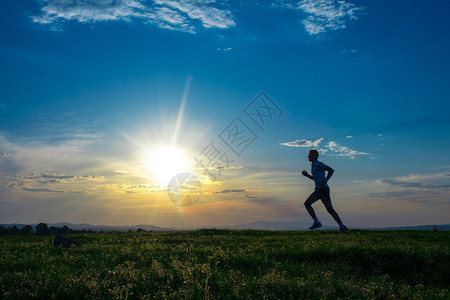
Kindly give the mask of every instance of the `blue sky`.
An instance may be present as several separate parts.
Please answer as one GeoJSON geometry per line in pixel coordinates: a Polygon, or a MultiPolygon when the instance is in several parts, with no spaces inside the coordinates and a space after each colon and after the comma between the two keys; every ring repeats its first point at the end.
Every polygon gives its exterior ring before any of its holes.
{"type": "MultiPolygon", "coordinates": [[[[0,223],[61,222],[108,224],[150,224],[168,226],[232,225],[256,221],[286,221],[311,222],[302,204],[313,189],[313,184],[298,172],[311,168],[307,158],[308,149],[319,148],[321,160],[337,170],[330,183],[335,208],[349,226],[387,226],[449,223],[450,158],[449,154],[450,76],[450,22],[446,15],[450,5],[447,1],[210,1],[163,1],[113,0],[81,1],[69,0],[4,2],[0,6],[0,223]],[[155,148],[172,145],[182,152],[189,172],[196,173],[202,182],[203,194],[195,205],[181,209],[171,203],[154,167],[155,148]],[[250,127],[258,138],[238,157],[218,136],[237,116],[250,127]],[[282,111],[282,115],[274,114],[262,131],[243,110],[263,90],[282,111]],[[194,158],[212,141],[234,161],[221,170],[199,169],[194,158]],[[216,181],[207,177],[208,170],[214,172],[216,181]]],[[[318,202],[317,210],[324,223],[334,224],[318,202]]]]}

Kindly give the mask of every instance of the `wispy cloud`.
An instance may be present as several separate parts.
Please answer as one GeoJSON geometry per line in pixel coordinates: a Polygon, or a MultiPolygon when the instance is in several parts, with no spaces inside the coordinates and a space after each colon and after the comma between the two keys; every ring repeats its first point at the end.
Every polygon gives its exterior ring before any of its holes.
{"type": "Polygon", "coordinates": [[[354,150],[349,148],[350,147],[343,146],[333,141],[328,142],[324,147],[319,148],[320,145],[324,138],[319,138],[321,139],[311,140],[303,139],[290,142],[278,143],[283,146],[294,147],[317,148],[321,154],[326,154],[330,156],[336,156],[347,157],[352,159],[357,156],[372,155],[369,153],[354,150]]]}
{"type": "Polygon", "coordinates": [[[332,153],[331,155],[339,156],[348,157],[352,159],[356,157],[357,156],[366,156],[371,155],[370,153],[358,151],[348,148],[350,147],[343,146],[339,144],[334,141],[330,141],[325,147],[323,150],[324,153],[327,152],[331,151],[332,153]]]}
{"type": "MultiPolygon", "coordinates": [[[[114,183],[116,178],[96,175],[71,176],[54,174],[24,174],[20,175],[4,176],[0,177],[0,190],[11,190],[29,192],[48,192],[71,193],[108,193],[113,192],[145,194],[159,192],[167,192],[167,188],[155,183],[142,183],[138,184],[126,183],[114,183]]],[[[239,192],[236,189],[229,192],[239,192]]]]}
{"type": "Polygon", "coordinates": [[[361,7],[358,7],[354,4],[350,2],[341,0],[306,0],[298,1],[287,0],[285,1],[275,1],[272,6],[295,10],[302,12],[307,17],[302,20],[305,29],[308,34],[317,36],[331,30],[343,29],[347,27],[347,23],[352,20],[357,20],[359,13],[365,8],[361,7]]]}
{"type": "Polygon", "coordinates": [[[219,192],[214,192],[215,194],[224,193],[238,193],[245,192],[245,189],[231,189],[233,190],[226,189],[228,190],[217,191],[219,192]]]}
{"type": "Polygon", "coordinates": [[[275,198],[267,197],[262,198],[256,197],[247,197],[250,199],[246,201],[248,202],[258,204],[263,204],[276,203],[280,202],[280,200],[275,198]]]}
{"type": "MultiPolygon", "coordinates": [[[[203,28],[213,28],[224,29],[236,26],[235,18],[227,1],[203,0],[154,0],[150,1],[140,0],[41,0],[40,14],[30,16],[34,22],[48,25],[55,30],[59,29],[62,23],[66,21],[76,21],[82,23],[91,23],[107,21],[122,21],[129,22],[138,20],[144,23],[152,24],[162,28],[194,33],[203,28]]],[[[313,36],[317,36],[331,30],[336,30],[346,28],[348,22],[357,20],[360,13],[364,8],[347,1],[339,0],[309,0],[297,1],[288,0],[273,2],[271,6],[281,8],[298,11],[303,16],[302,23],[307,33],[313,36]]],[[[239,4],[250,7],[261,5],[257,2],[249,1],[239,4]]],[[[350,53],[357,52],[352,49],[343,51],[350,53]]],[[[220,51],[228,51],[232,48],[221,48],[220,51]]]]}
{"type": "Polygon", "coordinates": [[[373,199],[398,200],[405,201],[409,203],[424,205],[448,205],[448,194],[450,187],[450,180],[449,173],[435,173],[433,174],[413,174],[391,178],[384,178],[376,180],[375,184],[371,183],[362,183],[367,191],[361,194],[362,197],[368,197],[372,201],[373,199]]]}
{"type": "Polygon", "coordinates": [[[101,146],[101,138],[83,134],[74,136],[69,140],[55,144],[45,144],[38,141],[21,140],[12,142],[0,133],[0,152],[7,155],[0,155],[0,190],[31,192],[47,192],[54,191],[63,192],[86,191],[98,190],[100,185],[107,181],[106,176],[113,177],[101,157],[108,161],[108,155],[106,151],[111,145],[105,147],[101,146]],[[96,175],[104,173],[108,175],[96,175]]]}
{"type": "Polygon", "coordinates": [[[434,168],[435,169],[449,169],[450,167],[449,165],[442,165],[442,166],[434,168]]]}
{"type": "Polygon", "coordinates": [[[43,143],[40,141],[30,141],[24,140],[12,142],[0,132],[0,152],[7,154],[0,156],[0,175],[24,174],[33,173],[46,173],[50,170],[55,173],[59,174],[64,172],[68,169],[73,170],[75,174],[79,171],[94,165],[94,162],[98,163],[98,158],[102,149],[100,138],[78,138],[74,136],[66,141],[55,144],[43,143]],[[96,155],[87,155],[87,150],[97,152],[96,155]],[[72,157],[69,161],[68,157],[72,157]]]}
{"type": "Polygon", "coordinates": [[[391,185],[404,187],[413,188],[424,188],[428,189],[437,188],[450,188],[450,184],[444,185],[427,183],[419,182],[410,182],[392,179],[383,179],[379,182],[391,185]]]}
{"type": "Polygon", "coordinates": [[[357,15],[362,9],[361,7],[357,7],[353,4],[345,1],[327,0],[304,0],[300,2],[299,7],[301,9],[308,15],[306,19],[303,20],[303,25],[305,26],[305,30],[311,35],[315,35],[323,33],[329,30],[336,30],[346,28],[346,23],[350,20],[357,20],[357,15]]]}
{"type": "Polygon", "coordinates": [[[316,141],[303,139],[301,140],[297,140],[290,142],[280,143],[278,144],[286,146],[291,147],[314,147],[314,148],[318,147],[321,142],[322,142],[323,138],[319,138],[321,139],[314,140],[316,141]]]}
{"type": "Polygon", "coordinates": [[[392,201],[393,199],[405,201],[409,203],[413,203],[423,205],[446,205],[450,204],[446,201],[443,201],[442,196],[439,192],[432,191],[428,190],[410,189],[406,189],[402,190],[384,191],[364,193],[362,195],[371,199],[386,199],[392,201]]]}
{"type": "Polygon", "coordinates": [[[135,9],[142,8],[142,4],[134,0],[105,0],[89,1],[67,0],[45,0],[41,2],[45,5],[41,8],[42,14],[38,16],[32,16],[33,21],[44,24],[50,24],[62,19],[69,20],[74,20],[85,23],[99,21],[118,20],[133,16],[135,9]]]}
{"type": "Polygon", "coordinates": [[[60,174],[35,174],[32,173],[28,174],[4,176],[0,177],[0,188],[11,190],[18,190],[30,192],[74,192],[73,188],[78,188],[78,190],[89,191],[89,186],[92,187],[93,183],[97,185],[106,181],[104,176],[89,175],[79,176],[75,176],[60,174]]]}
{"type": "Polygon", "coordinates": [[[44,0],[41,9],[41,14],[32,16],[32,20],[37,23],[52,25],[53,30],[62,22],[67,21],[76,21],[82,23],[92,23],[104,21],[122,21],[129,22],[133,20],[139,20],[145,23],[153,24],[163,28],[194,33],[201,27],[206,28],[216,28],[223,29],[235,26],[234,18],[232,14],[229,10],[221,8],[220,4],[213,1],[169,1],[158,0],[152,1],[132,0],[44,0]]]}
{"type": "Polygon", "coordinates": [[[216,1],[201,1],[183,0],[179,1],[167,0],[155,0],[155,4],[164,5],[170,7],[178,11],[187,15],[190,19],[195,20],[199,20],[205,28],[227,28],[235,25],[232,14],[229,10],[223,10],[210,6],[216,1]]]}
{"type": "Polygon", "coordinates": [[[157,184],[111,184],[107,185],[98,187],[105,191],[121,192],[130,193],[148,193],[163,192],[167,192],[167,188],[162,188],[157,184]]]}
{"type": "Polygon", "coordinates": [[[378,183],[383,184],[408,188],[425,189],[431,189],[450,188],[450,173],[436,173],[438,174],[422,175],[416,175],[414,174],[403,177],[381,179],[377,180],[378,183]]]}
{"type": "Polygon", "coordinates": [[[62,193],[63,191],[47,189],[28,188],[21,188],[21,190],[31,192],[38,192],[55,193],[62,193]]]}
{"type": "MultiPolygon", "coordinates": [[[[394,191],[390,191],[374,192],[364,193],[364,195],[369,197],[372,198],[379,198],[383,199],[386,198],[388,199],[397,198],[402,200],[407,199],[411,196],[415,196],[418,195],[418,192],[413,190],[404,190],[396,191],[398,190],[394,191]]],[[[422,192],[419,192],[419,195],[423,195],[422,192]]]]}

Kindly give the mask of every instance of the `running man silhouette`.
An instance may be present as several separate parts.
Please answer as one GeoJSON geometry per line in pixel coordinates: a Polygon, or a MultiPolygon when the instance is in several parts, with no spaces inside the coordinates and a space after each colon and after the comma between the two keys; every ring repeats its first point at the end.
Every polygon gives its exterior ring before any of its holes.
{"type": "Polygon", "coordinates": [[[317,150],[314,149],[309,151],[308,159],[312,163],[311,168],[312,176],[304,169],[301,174],[315,182],[315,190],[307,199],[304,204],[308,212],[314,221],[313,225],[308,229],[313,230],[322,227],[322,225],[318,219],[311,205],[320,199],[328,211],[334,219],[339,225],[339,233],[344,233],[348,231],[348,229],[342,222],[339,216],[332,206],[330,195],[330,191],[329,187],[327,183],[333,174],[335,170],[330,167],[319,161],[318,160],[319,154],[317,150]],[[325,178],[325,171],[327,171],[327,175],[325,178]]]}

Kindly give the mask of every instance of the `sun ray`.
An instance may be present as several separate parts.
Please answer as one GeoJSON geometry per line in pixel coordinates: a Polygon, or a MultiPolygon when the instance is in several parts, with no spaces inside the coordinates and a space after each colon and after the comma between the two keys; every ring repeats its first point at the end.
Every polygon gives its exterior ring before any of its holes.
{"type": "Polygon", "coordinates": [[[172,146],[176,145],[179,133],[183,118],[187,99],[191,83],[192,77],[190,74],[187,79],[180,106],[178,113],[172,138],[172,146]]]}

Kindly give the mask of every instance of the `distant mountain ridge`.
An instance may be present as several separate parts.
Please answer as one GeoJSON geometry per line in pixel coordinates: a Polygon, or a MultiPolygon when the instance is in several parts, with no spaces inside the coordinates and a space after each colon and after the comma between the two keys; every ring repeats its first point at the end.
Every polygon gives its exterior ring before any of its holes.
{"type": "MultiPolygon", "coordinates": [[[[207,228],[224,229],[239,229],[268,230],[282,231],[287,230],[307,230],[311,224],[310,222],[263,222],[255,222],[244,224],[221,226],[200,226],[188,228],[170,228],[151,225],[133,225],[129,226],[125,225],[121,226],[103,225],[94,225],[85,223],[79,224],[75,224],[63,222],[57,223],[47,223],[48,227],[61,227],[66,226],[74,230],[86,230],[110,232],[112,231],[125,232],[131,230],[135,231],[139,228],[149,231],[167,231],[190,230],[194,230],[207,228]]],[[[370,227],[350,227],[350,229],[381,230],[430,230],[445,231],[450,230],[450,224],[443,224],[439,225],[428,225],[406,226],[378,228],[370,227]]],[[[11,227],[16,226],[20,229],[27,225],[29,225],[35,228],[37,224],[25,224],[16,223],[12,224],[0,224],[0,226],[7,227],[11,227]]],[[[324,226],[318,230],[337,229],[337,226],[324,225],[324,226]]]]}
{"type": "MultiPolygon", "coordinates": [[[[311,226],[311,222],[255,222],[251,223],[238,225],[228,226],[209,227],[211,228],[226,229],[244,229],[267,230],[307,230],[311,226]]],[[[380,230],[434,230],[443,231],[450,230],[450,224],[442,224],[440,225],[426,225],[410,226],[388,227],[383,228],[363,227],[350,227],[350,229],[380,230]]],[[[324,224],[319,230],[337,229],[339,227],[337,225],[333,226],[324,224]]]]}
{"type": "MultiPolygon", "coordinates": [[[[244,229],[265,230],[273,230],[277,231],[290,230],[307,230],[312,224],[308,222],[269,222],[263,221],[261,222],[255,222],[244,224],[237,225],[223,226],[212,227],[210,228],[225,229],[244,229]]],[[[338,228],[335,226],[324,225],[320,229],[322,230],[327,229],[331,229],[338,228]]]]}
{"type": "Polygon", "coordinates": [[[440,225],[429,225],[409,226],[390,227],[380,228],[366,228],[364,229],[379,230],[430,230],[445,231],[450,230],[450,224],[444,224],[440,225]]]}

